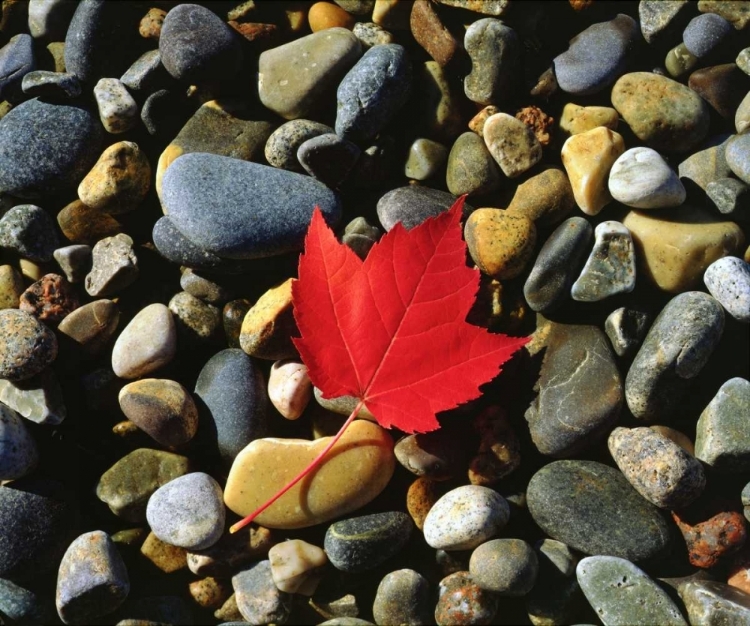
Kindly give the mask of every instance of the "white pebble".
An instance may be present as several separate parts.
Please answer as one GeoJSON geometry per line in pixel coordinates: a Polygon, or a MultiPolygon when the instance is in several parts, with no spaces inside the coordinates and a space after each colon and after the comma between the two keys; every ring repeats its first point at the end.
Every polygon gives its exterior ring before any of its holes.
{"type": "Polygon", "coordinates": [[[726,310],[732,316],[739,321],[746,323],[750,322],[750,265],[739,258],[730,256],[719,259],[711,264],[704,273],[704,281],[710,293],[726,310]]]}
{"type": "Polygon", "coordinates": [[[103,78],[95,85],[94,94],[102,123],[107,132],[114,134],[122,133],[132,128],[138,122],[138,107],[135,101],[126,88],[118,79],[110,78],[103,78]]]}
{"type": "Polygon", "coordinates": [[[290,420],[296,420],[304,411],[312,396],[312,384],[308,375],[307,367],[299,361],[288,359],[275,362],[271,368],[268,386],[268,394],[272,403],[282,416],[290,420]]]}
{"type": "Polygon", "coordinates": [[[643,147],[637,147],[626,151],[613,164],[609,176],[609,191],[614,199],[630,207],[642,209],[653,209],[679,206],[685,201],[686,190],[676,174],[654,149],[643,147]]]}

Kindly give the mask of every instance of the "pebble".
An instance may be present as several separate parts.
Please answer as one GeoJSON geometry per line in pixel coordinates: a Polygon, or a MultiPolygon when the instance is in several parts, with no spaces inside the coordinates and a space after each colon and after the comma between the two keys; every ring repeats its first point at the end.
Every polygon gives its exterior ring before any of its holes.
{"type": "Polygon", "coordinates": [[[196,383],[194,392],[201,410],[201,419],[208,436],[212,452],[220,457],[225,467],[229,467],[238,454],[251,442],[267,435],[269,424],[267,408],[268,402],[264,376],[252,359],[239,349],[226,349],[217,353],[207,361],[201,370],[196,383]]]}
{"type": "Polygon", "coordinates": [[[172,8],[164,18],[159,39],[159,50],[162,63],[171,76],[178,80],[191,84],[199,84],[233,78],[239,69],[242,61],[242,48],[236,35],[220,18],[207,8],[193,4],[183,4],[172,8]]]}
{"type": "Polygon", "coordinates": [[[82,88],[80,82],[73,74],[40,70],[36,70],[24,75],[21,83],[24,94],[33,97],[65,98],[74,99],[81,95],[82,88]]]}
{"type": "Polygon", "coordinates": [[[501,173],[487,148],[483,139],[474,132],[465,132],[457,138],[450,151],[447,162],[446,185],[451,194],[458,196],[465,194],[472,195],[481,195],[493,192],[500,187],[502,179],[501,173]]]}
{"type": "Polygon", "coordinates": [[[198,427],[198,410],[188,391],[176,381],[156,379],[143,379],[124,386],[119,394],[119,405],[125,416],[154,439],[158,443],[167,447],[177,447],[186,443],[195,435],[198,427]]]}
{"type": "Polygon", "coordinates": [[[447,576],[440,581],[438,591],[438,599],[434,616],[435,621],[438,626],[451,626],[455,624],[492,624],[498,611],[500,601],[497,594],[485,591],[475,583],[468,571],[459,571],[447,576]]]}
{"type": "Polygon", "coordinates": [[[338,188],[347,177],[360,155],[361,151],[357,145],[332,133],[328,133],[311,138],[301,144],[297,152],[297,160],[308,174],[331,188],[338,188]]]}
{"type": "Polygon", "coordinates": [[[30,35],[24,33],[13,36],[0,50],[0,97],[12,103],[22,100],[22,80],[27,73],[36,69],[36,61],[33,46],[33,40],[30,35]]]}
{"type": "Polygon", "coordinates": [[[333,128],[315,121],[303,119],[294,119],[283,124],[271,133],[265,145],[265,157],[269,164],[275,167],[291,171],[303,171],[303,167],[298,160],[297,153],[300,146],[310,139],[323,135],[333,133],[333,128]]]}
{"type": "Polygon", "coordinates": [[[297,593],[307,596],[312,596],[323,574],[321,570],[329,561],[324,550],[310,543],[297,539],[293,539],[282,542],[271,547],[268,554],[273,582],[280,591],[287,593],[297,593]]]}
{"type": "Polygon", "coordinates": [[[567,138],[569,136],[586,132],[595,128],[602,126],[611,130],[617,130],[619,121],[619,117],[617,111],[611,107],[597,106],[581,106],[571,102],[564,105],[560,118],[559,125],[559,132],[567,138]]]}
{"type": "Polygon", "coordinates": [[[706,480],[702,465],[691,455],[686,452],[678,445],[651,429],[642,427],[630,429],[619,427],[613,430],[608,439],[608,446],[613,458],[626,478],[641,495],[657,507],[668,510],[684,508],[700,496],[705,486],[706,480]]]}
{"type": "Polygon", "coordinates": [[[605,335],[598,327],[585,325],[553,324],[545,342],[546,350],[535,389],[538,393],[525,413],[533,443],[542,454],[557,457],[570,456],[595,443],[618,418],[623,402],[623,387],[615,360],[605,335]]]}
{"type": "Polygon", "coordinates": [[[470,559],[469,570],[473,581],[484,590],[494,592],[504,597],[524,596],[531,590],[536,581],[538,569],[538,562],[536,553],[526,542],[519,539],[495,539],[482,544],[473,551],[470,559]]]}
{"type": "Polygon", "coordinates": [[[376,226],[369,224],[365,218],[360,216],[351,221],[345,228],[342,238],[342,243],[350,247],[360,259],[364,260],[372,247],[379,239],[382,234],[381,230],[376,226]]]}
{"type": "Polygon", "coordinates": [[[490,406],[479,414],[473,422],[473,427],[480,435],[480,444],[476,456],[469,462],[468,476],[470,483],[474,485],[487,486],[493,485],[516,470],[521,463],[520,442],[505,412],[499,406],[490,406]]]}
{"type": "Polygon", "coordinates": [[[446,427],[436,431],[420,434],[407,435],[397,442],[394,451],[396,458],[401,465],[416,476],[425,476],[434,480],[446,480],[456,476],[465,467],[465,459],[461,450],[456,447],[456,434],[446,427]]]}
{"type": "Polygon", "coordinates": [[[341,81],[342,77],[357,61],[361,55],[361,44],[355,35],[347,29],[338,27],[315,33],[265,51],[259,56],[258,93],[263,105],[283,118],[289,120],[307,117],[319,106],[324,95],[341,81]]]}
{"type": "Polygon", "coordinates": [[[446,483],[440,483],[431,479],[423,477],[419,477],[410,486],[407,491],[406,500],[406,507],[409,514],[419,530],[423,530],[424,522],[429,511],[438,499],[443,495],[445,491],[442,486],[446,483]]]}
{"type": "Polygon", "coordinates": [[[407,158],[404,167],[404,175],[408,178],[420,181],[425,181],[435,177],[440,173],[449,161],[449,150],[442,144],[432,140],[423,138],[418,138],[411,144],[407,158]]]}
{"type": "Polygon", "coordinates": [[[267,558],[270,549],[276,541],[271,531],[263,527],[255,525],[249,525],[233,534],[225,533],[217,543],[206,549],[198,551],[188,551],[187,556],[187,563],[190,571],[199,576],[214,576],[221,579],[230,578],[232,574],[250,563],[267,558]]]}
{"type": "Polygon", "coordinates": [[[746,95],[745,96],[737,107],[736,112],[734,116],[735,128],[738,134],[741,134],[750,127],[750,96],[746,95]]]}
{"type": "Polygon", "coordinates": [[[589,95],[597,93],[610,85],[625,71],[628,53],[634,46],[638,32],[638,22],[628,15],[618,14],[614,19],[590,26],[571,39],[569,49],[553,59],[555,75],[560,88],[565,92],[577,95],[589,95]]]}
{"type": "Polygon", "coordinates": [[[507,178],[514,178],[529,170],[542,159],[542,149],[541,145],[531,129],[521,121],[512,116],[505,113],[497,113],[486,120],[483,130],[483,137],[488,150],[507,178]]]}
{"type": "Polygon", "coordinates": [[[385,626],[392,624],[425,624],[431,621],[431,614],[430,602],[431,598],[429,582],[426,578],[416,571],[409,569],[401,569],[389,573],[381,580],[376,593],[373,605],[373,615],[376,625],[385,626]]]}
{"type": "Polygon", "coordinates": [[[660,624],[674,626],[688,626],[678,607],[664,590],[642,570],[628,560],[614,556],[591,556],[582,559],[578,564],[576,570],[578,581],[587,600],[604,624],[660,624]]]}
{"type": "Polygon", "coordinates": [[[465,485],[454,489],[442,496],[433,506],[425,519],[423,531],[426,542],[433,548],[448,550],[467,550],[475,548],[497,534],[508,522],[510,511],[507,501],[499,494],[490,488],[474,485],[465,485]]]}
{"type": "Polygon", "coordinates": [[[139,276],[138,260],[133,249],[133,241],[128,235],[119,234],[101,240],[95,244],[92,250],[92,267],[85,279],[86,292],[93,297],[109,296],[120,292],[131,285],[139,276]]]}
{"type": "Polygon", "coordinates": [[[687,0],[680,0],[664,3],[660,0],[647,0],[639,2],[638,9],[640,25],[644,39],[649,43],[658,43],[674,31],[676,23],[690,6],[687,0]]]}
{"type": "Polygon", "coordinates": [[[189,590],[192,597],[198,605],[202,608],[212,611],[219,609],[233,593],[233,590],[230,582],[207,577],[190,583],[189,590]]]}
{"type": "Polygon", "coordinates": [[[273,364],[270,371],[268,385],[268,396],[271,402],[282,416],[290,420],[296,420],[301,416],[312,397],[312,384],[309,377],[307,366],[298,360],[288,359],[278,361],[273,364]]]}
{"type": "Polygon", "coordinates": [[[79,307],[79,302],[77,294],[71,284],[62,276],[55,274],[47,274],[27,288],[20,296],[19,309],[31,314],[41,321],[51,325],[55,325],[71,312],[79,307]]]}
{"type": "Polygon", "coordinates": [[[272,566],[268,560],[263,560],[236,574],[232,577],[232,585],[234,589],[237,606],[241,615],[249,624],[285,624],[291,612],[293,596],[278,589],[275,585],[272,576],[272,566]]]}
{"type": "Polygon", "coordinates": [[[159,39],[164,20],[166,16],[167,12],[159,8],[151,8],[143,17],[139,24],[139,34],[146,39],[159,39]]]}
{"type": "Polygon", "coordinates": [[[377,24],[370,22],[356,22],[352,31],[360,42],[363,48],[368,48],[379,45],[394,43],[394,38],[392,34],[377,24]]]}
{"type": "Polygon", "coordinates": [[[53,253],[58,244],[58,240],[53,221],[49,214],[38,206],[23,204],[12,208],[0,218],[0,246],[9,250],[29,260],[37,262],[49,262],[53,257],[53,253]]]}
{"type": "MultiPolygon", "coordinates": [[[[319,466],[308,478],[291,489],[274,504],[256,518],[257,523],[269,528],[302,528],[319,524],[344,515],[360,508],[380,494],[389,482],[395,468],[392,439],[385,429],[365,420],[358,420],[351,424],[329,454],[330,458],[319,466]]],[[[294,439],[257,439],[237,455],[228,477],[224,496],[227,507],[240,516],[248,515],[272,496],[312,460],[331,441],[327,436],[313,441],[294,439]]]]}
{"type": "Polygon", "coordinates": [[[742,624],[750,620],[750,594],[744,592],[723,583],[714,581],[692,581],[679,588],[679,593],[684,603],[691,624],[715,623],[742,624]]]}
{"type": "Polygon", "coordinates": [[[185,268],[185,270],[181,272],[180,285],[184,291],[197,298],[205,302],[216,305],[220,305],[231,299],[231,288],[225,286],[216,282],[189,268],[185,268]]]}
{"type": "Polygon", "coordinates": [[[734,120],[739,105],[750,89],[750,79],[733,63],[729,63],[696,70],[689,77],[688,86],[702,98],[722,117],[727,120],[734,120]]]}
{"type": "Polygon", "coordinates": [[[630,207],[642,209],[655,209],[680,206],[684,201],[686,196],[685,188],[675,173],[657,152],[649,148],[637,147],[626,151],[613,163],[609,177],[609,191],[615,200],[630,207]]]}
{"type": "Polygon", "coordinates": [[[750,217],[750,187],[737,179],[728,178],[720,178],[708,183],[705,189],[707,198],[710,202],[721,214],[726,216],[731,219],[738,221],[747,221],[750,217]]]}
{"type": "Polygon", "coordinates": [[[556,540],[545,539],[536,543],[534,548],[537,555],[538,571],[536,584],[526,595],[525,601],[528,617],[534,626],[541,626],[551,623],[564,623],[573,621],[573,616],[576,612],[580,594],[580,588],[575,574],[578,558],[568,546],[556,540]]]}
{"type": "Polygon", "coordinates": [[[124,133],[134,127],[138,120],[138,108],[136,103],[125,87],[118,79],[110,78],[102,78],[97,83],[94,89],[94,94],[102,124],[107,132],[114,134],[124,133]]]}
{"type": "MultiPolygon", "coordinates": [[[[377,216],[386,233],[399,221],[408,231],[428,218],[436,216],[450,208],[457,199],[454,195],[444,191],[427,187],[411,185],[403,187],[399,187],[384,194],[377,202],[377,216]]],[[[465,216],[473,209],[468,205],[464,203],[464,214],[465,216]]]]}
{"type": "Polygon", "coordinates": [[[0,266],[0,310],[11,308],[18,308],[21,294],[25,291],[25,285],[20,272],[11,265],[6,264],[0,266]]]}
{"type": "Polygon", "coordinates": [[[550,537],[563,542],[574,549],[589,555],[606,554],[623,558],[636,562],[647,560],[663,553],[670,543],[671,529],[658,510],[640,496],[619,471],[597,462],[585,460],[559,460],[546,465],[531,478],[526,493],[528,510],[536,523],[550,537]],[[577,502],[571,509],[571,501],[577,502]]]}
{"type": "Polygon", "coordinates": [[[571,186],[566,174],[562,169],[555,167],[548,167],[538,174],[529,178],[518,186],[507,210],[522,215],[535,222],[537,226],[543,227],[556,225],[568,216],[575,207],[575,200],[571,186]]]}
{"type": "Polygon", "coordinates": [[[478,105],[497,104],[506,100],[514,87],[521,56],[521,42],[516,31],[496,18],[484,18],[476,21],[467,28],[464,37],[464,47],[472,62],[471,72],[464,78],[464,91],[467,98],[478,105]]]}
{"type": "Polygon", "coordinates": [[[91,250],[90,246],[82,244],[76,244],[58,248],[53,252],[54,259],[63,272],[69,283],[79,283],[84,281],[91,268],[92,261],[91,250]]]}
{"type": "Polygon", "coordinates": [[[32,625],[50,623],[52,618],[46,605],[37,594],[31,591],[6,580],[0,580],[0,612],[14,623],[32,625]]]}
{"type": "Polygon", "coordinates": [[[750,409],[750,383],[743,378],[735,377],[724,383],[700,416],[696,427],[695,456],[712,468],[715,472],[725,474],[746,471],[750,466],[750,439],[747,426],[748,409],[750,409]]]}
{"type": "Polygon", "coordinates": [[[314,207],[318,206],[329,223],[334,226],[341,217],[341,204],[336,194],[321,183],[305,176],[270,167],[216,155],[195,153],[184,155],[175,160],[164,175],[162,187],[162,204],[169,218],[185,237],[200,248],[229,259],[247,259],[279,254],[300,248],[314,207]],[[245,191],[245,184],[252,186],[253,194],[247,195],[245,191]]]}
{"type": "Polygon", "coordinates": [[[533,222],[526,217],[498,209],[486,208],[474,211],[465,223],[464,234],[470,256],[484,274],[501,280],[514,278],[522,274],[533,254],[537,236],[537,231],[533,222]]]}
{"type": "Polygon", "coordinates": [[[723,217],[716,217],[696,206],[684,205],[676,215],[653,212],[630,211],[621,222],[630,232],[635,246],[638,274],[667,293],[676,294],[698,287],[705,271],[717,259],[727,256],[738,256],[744,242],[744,236],[739,226],[723,217]]]}
{"type": "Polygon", "coordinates": [[[572,285],[571,296],[574,301],[593,302],[632,291],[635,287],[636,269],[635,253],[630,232],[620,222],[608,221],[599,223],[594,231],[595,237],[594,246],[579,277],[572,285]]]}
{"type": "Polygon", "coordinates": [[[611,342],[615,352],[619,357],[628,358],[634,356],[646,335],[652,318],[647,311],[634,307],[620,307],[611,313],[605,320],[604,330],[611,342]]]}
{"type": "Polygon", "coordinates": [[[613,165],[624,152],[624,142],[622,136],[616,132],[604,127],[599,127],[572,136],[566,140],[561,153],[563,164],[568,175],[577,205],[586,215],[596,215],[612,200],[607,183],[613,165]]]}
{"type": "Polygon", "coordinates": [[[140,549],[140,554],[163,573],[173,573],[187,568],[187,551],[183,548],[166,543],[160,540],[153,532],[149,532],[140,549]]]}
{"type": "Polygon", "coordinates": [[[80,536],[71,543],[61,561],[58,576],[56,595],[56,607],[61,620],[66,624],[89,623],[113,612],[124,602],[130,591],[130,583],[126,567],[115,545],[107,534],[102,531],[91,531],[80,536]]]}
{"type": "Polygon", "coordinates": [[[683,41],[688,51],[699,59],[705,57],[718,48],[732,31],[732,26],[725,18],[713,13],[705,13],[692,19],[683,32],[683,41]]]}
{"type": "Polygon", "coordinates": [[[728,141],[726,149],[726,162],[736,176],[745,183],[750,184],[750,135],[746,134],[737,135],[728,141]]]}
{"type": "Polygon", "coordinates": [[[625,383],[625,396],[629,409],[636,419],[647,422],[668,417],[708,360],[723,332],[724,324],[724,313],[719,303],[707,294],[699,292],[685,292],[671,299],[663,309],[654,322],[628,371],[625,383]]]}
{"type": "Polygon", "coordinates": [[[221,343],[222,322],[220,309],[210,304],[204,302],[192,295],[184,291],[176,294],[170,299],[168,306],[174,317],[177,328],[178,338],[178,343],[195,346],[217,344],[221,343]]]}
{"type": "Polygon", "coordinates": [[[738,257],[728,256],[714,261],[706,270],[704,274],[704,282],[712,296],[718,301],[731,316],[741,322],[750,322],[750,265],[738,257]]]}
{"type": "Polygon", "coordinates": [[[16,383],[4,379],[0,380],[0,402],[30,421],[41,424],[58,425],[66,418],[67,412],[59,382],[51,368],[47,368],[39,374],[29,379],[16,383]]]}
{"type": "Polygon", "coordinates": [[[64,236],[73,244],[86,245],[93,245],[102,239],[116,235],[123,231],[123,226],[113,217],[86,206],[79,200],[75,200],[61,210],[57,217],[58,224],[64,236]]]}
{"type": "Polygon", "coordinates": [[[690,507],[677,511],[672,511],[672,517],[683,536],[686,546],[690,564],[696,567],[707,569],[717,565],[730,555],[737,552],[746,542],[747,534],[744,516],[738,511],[734,510],[735,504],[728,505],[720,500],[706,501],[699,500],[690,507]]]}
{"type": "Polygon", "coordinates": [[[707,190],[707,185],[714,181],[731,175],[731,171],[726,161],[726,136],[720,136],[709,139],[711,144],[716,144],[694,153],[680,163],[678,167],[679,177],[693,182],[703,190],[707,190]]]}
{"type": "Polygon", "coordinates": [[[698,59],[688,51],[683,42],[668,52],[664,62],[664,66],[672,78],[681,78],[690,71],[694,69],[698,62],[698,59]]]}
{"type": "Polygon", "coordinates": [[[76,106],[49,103],[35,98],[17,105],[0,120],[0,192],[27,199],[40,198],[66,192],[74,187],[95,162],[103,137],[99,121],[86,109],[76,106]]]}
{"type": "Polygon", "coordinates": [[[694,92],[686,86],[666,77],[646,72],[634,72],[623,75],[614,85],[611,95],[612,104],[636,136],[649,147],[660,152],[682,153],[696,146],[707,134],[709,127],[709,112],[707,104],[694,92]]]}
{"type": "Polygon", "coordinates": [[[371,140],[387,125],[406,102],[409,96],[412,76],[411,63],[405,49],[398,44],[384,44],[369,49],[340,82],[337,91],[337,104],[335,128],[336,133],[344,139],[359,142],[371,140]]]}
{"type": "Polygon", "coordinates": [[[355,20],[353,16],[339,6],[326,2],[317,2],[309,8],[308,15],[308,22],[313,33],[327,29],[337,27],[348,28],[350,31],[353,26],[355,20]]]}
{"type": "Polygon", "coordinates": [[[417,0],[414,4],[410,14],[410,30],[415,40],[439,65],[444,66],[448,65],[458,52],[460,45],[443,22],[431,3],[426,0],[417,0]]]}
{"type": "Polygon", "coordinates": [[[78,188],[79,199],[88,207],[114,215],[129,212],[139,207],[150,187],[151,168],[144,152],[134,142],[124,141],[109,146],[102,154],[92,169],[83,179],[78,188]]]}
{"type": "Polygon", "coordinates": [[[77,350],[88,356],[95,356],[108,346],[118,327],[120,316],[120,312],[116,304],[110,300],[101,299],[86,304],[67,315],[60,323],[58,330],[61,335],[73,342],[77,350]]]}
{"type": "Polygon", "coordinates": [[[63,40],[75,7],[70,5],[66,0],[30,0],[28,7],[28,26],[30,35],[36,39],[59,41],[63,40]]]}
{"type": "Polygon", "coordinates": [[[222,318],[224,329],[228,344],[230,348],[240,348],[240,343],[239,339],[242,323],[247,313],[251,307],[251,302],[246,299],[237,299],[226,303],[222,311],[222,318]]]}
{"type": "Polygon", "coordinates": [[[176,351],[176,328],[172,313],[167,307],[159,303],[149,305],[138,312],[116,340],[112,354],[112,368],[118,377],[128,379],[140,378],[157,370],[167,364],[174,358],[176,351]]]}
{"type": "Polygon", "coordinates": [[[152,92],[156,91],[158,87],[169,84],[169,77],[161,62],[161,56],[158,49],[145,52],[132,64],[120,78],[120,81],[128,90],[138,92],[152,92]]]}
{"type": "Polygon", "coordinates": [[[0,404],[0,480],[6,481],[20,478],[31,472],[37,465],[39,458],[39,454],[36,442],[27,429],[22,420],[14,410],[0,404]]]}
{"type": "Polygon", "coordinates": [[[742,491],[741,496],[741,501],[744,507],[744,513],[747,520],[750,521],[750,488],[746,484],[742,491]]]}
{"type": "Polygon", "coordinates": [[[146,513],[148,523],[155,535],[164,542],[188,549],[204,549],[216,543],[224,531],[225,514],[221,488],[213,478],[203,472],[194,472],[175,478],[157,489],[149,498],[146,513]]]}
{"type": "Polygon", "coordinates": [[[55,334],[45,325],[40,322],[33,316],[26,312],[13,309],[0,310],[0,377],[15,382],[26,380],[39,373],[56,359],[58,351],[58,344],[55,334]]]}
{"type": "Polygon", "coordinates": [[[543,313],[552,311],[568,300],[571,286],[584,263],[584,255],[592,240],[593,230],[588,221],[580,217],[573,217],[567,219],[554,230],[542,247],[538,254],[531,271],[524,285],[524,296],[530,308],[543,313]]]}

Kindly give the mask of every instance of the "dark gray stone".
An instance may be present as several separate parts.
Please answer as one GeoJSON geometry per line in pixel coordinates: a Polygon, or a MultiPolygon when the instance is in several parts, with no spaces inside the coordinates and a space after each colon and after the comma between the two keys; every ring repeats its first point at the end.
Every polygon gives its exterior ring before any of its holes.
{"type": "Polygon", "coordinates": [[[724,583],[715,581],[693,581],[681,586],[678,591],[686,607],[690,623],[698,625],[706,624],[726,626],[743,626],[750,623],[750,594],[724,583]]]}
{"type": "Polygon", "coordinates": [[[724,328],[724,310],[713,297],[701,292],[687,292],[674,297],[662,310],[649,331],[628,372],[625,383],[625,395],[628,406],[636,419],[648,422],[667,419],[675,409],[691,382],[701,371],[720,339],[724,328]]]}
{"type": "Polygon", "coordinates": [[[75,106],[48,103],[33,99],[17,106],[0,120],[0,192],[26,199],[45,197],[70,190],[77,185],[94,164],[101,152],[103,131],[99,120],[87,109],[75,106]]]}
{"type": "Polygon", "coordinates": [[[23,78],[22,83],[22,89],[25,94],[33,97],[38,96],[42,97],[72,99],[78,97],[81,93],[81,84],[77,77],[70,73],[64,73],[39,70],[27,73],[23,78]]]}
{"type": "Polygon", "coordinates": [[[172,134],[171,131],[176,131],[175,127],[175,110],[178,105],[178,97],[175,92],[167,89],[160,89],[147,97],[142,106],[141,111],[141,119],[149,134],[164,136],[172,134]]]}
{"type": "Polygon", "coordinates": [[[330,226],[335,226],[341,217],[341,204],[337,195],[321,183],[305,176],[254,163],[216,155],[195,153],[183,155],[174,161],[164,175],[162,189],[162,205],[177,229],[196,245],[224,258],[246,259],[270,256],[300,249],[315,206],[319,207],[330,226]]]}
{"type": "Polygon", "coordinates": [[[692,19],[683,32],[683,42],[690,53],[699,58],[705,57],[717,48],[733,30],[732,24],[722,17],[714,13],[705,13],[692,19]]]}
{"type": "Polygon", "coordinates": [[[464,38],[464,46],[472,61],[471,73],[464,79],[464,92],[468,99],[479,104],[497,104],[509,99],[517,82],[522,49],[520,40],[516,32],[496,18],[482,18],[472,23],[466,31],[464,38]]]}
{"type": "Polygon", "coordinates": [[[732,220],[746,221],[750,219],[750,186],[734,178],[719,178],[719,179],[709,182],[705,189],[709,204],[714,207],[723,215],[732,220]]]}
{"type": "Polygon", "coordinates": [[[355,144],[332,133],[315,136],[301,144],[297,152],[297,159],[308,174],[324,183],[331,188],[337,188],[344,180],[354,166],[362,151],[355,144]]]}
{"type": "Polygon", "coordinates": [[[139,57],[127,70],[121,77],[120,81],[129,89],[136,92],[141,91],[147,92],[166,87],[173,81],[162,64],[159,50],[149,50],[139,57]]]}
{"type": "Polygon", "coordinates": [[[427,624],[431,622],[431,602],[430,585],[426,578],[416,571],[409,569],[401,569],[388,574],[380,581],[373,604],[373,614],[376,624],[383,626],[395,624],[427,624]]]}
{"type": "Polygon", "coordinates": [[[258,562],[251,567],[240,572],[232,577],[232,585],[234,590],[238,608],[242,616],[249,624],[285,624],[291,613],[293,595],[277,589],[272,577],[270,561],[264,560],[258,562]]]}
{"type": "Polygon", "coordinates": [[[70,283],[75,283],[82,282],[91,269],[92,261],[92,247],[84,244],[75,244],[56,249],[53,254],[55,260],[62,270],[70,283]]]}
{"type": "Polygon", "coordinates": [[[33,47],[33,38],[26,33],[16,35],[4,46],[0,50],[0,100],[7,100],[13,104],[23,99],[22,82],[25,75],[36,69],[36,62],[33,47]]]}
{"type": "Polygon", "coordinates": [[[331,525],[325,535],[324,548],[331,563],[339,570],[350,573],[364,572],[375,568],[399,552],[409,540],[414,524],[409,515],[403,512],[384,512],[342,520],[331,525]]]}
{"type": "MultiPolygon", "coordinates": [[[[449,209],[458,198],[447,192],[426,187],[413,185],[394,189],[381,197],[377,204],[377,211],[378,217],[384,229],[388,232],[398,222],[402,223],[404,227],[408,230],[421,223],[428,218],[436,216],[449,209]]],[[[470,205],[464,203],[464,218],[474,209],[470,205]]]]}
{"type": "Polygon", "coordinates": [[[51,623],[50,610],[35,593],[17,585],[10,581],[0,579],[0,613],[4,618],[8,618],[12,623],[21,626],[40,626],[51,623]]]}
{"type": "Polygon", "coordinates": [[[159,47],[162,63],[171,76],[181,81],[193,84],[209,83],[234,77],[242,63],[242,50],[238,36],[228,25],[209,9],[195,4],[180,4],[169,11],[163,23],[159,41],[159,47]]]}
{"type": "Polygon", "coordinates": [[[0,246],[6,248],[24,258],[37,262],[49,262],[53,257],[54,251],[59,244],[53,218],[45,210],[33,205],[18,205],[7,211],[0,221],[0,246]]]}
{"type": "Polygon", "coordinates": [[[497,593],[502,596],[511,597],[526,595],[533,587],[536,581],[538,572],[538,561],[537,556],[533,549],[523,539],[495,539],[484,543],[474,550],[471,557],[469,568],[472,578],[477,585],[486,590],[497,593]]]}
{"type": "Polygon", "coordinates": [[[25,380],[39,373],[55,360],[58,350],[58,344],[54,332],[30,314],[16,309],[5,309],[0,312],[0,377],[13,381],[25,380]]]}
{"type": "Polygon", "coordinates": [[[566,457],[594,444],[618,418],[623,401],[623,391],[619,373],[607,339],[602,331],[595,326],[569,325],[551,323],[539,379],[535,387],[538,394],[525,414],[533,442],[542,454],[558,457],[566,457]]]}
{"type": "Polygon", "coordinates": [[[588,95],[600,92],[626,71],[628,53],[634,45],[638,36],[638,23],[631,17],[620,13],[615,18],[609,21],[595,24],[584,30],[571,40],[569,49],[555,58],[553,62],[557,82],[563,91],[577,95],[588,95]]]}
{"type": "Polygon", "coordinates": [[[195,394],[199,409],[203,414],[198,436],[206,436],[227,467],[231,464],[238,453],[253,440],[267,436],[269,425],[267,411],[268,401],[265,380],[251,358],[239,349],[225,349],[213,356],[203,367],[196,383],[195,394]]]}
{"type": "Polygon", "coordinates": [[[37,464],[39,456],[36,442],[29,432],[20,416],[14,410],[0,404],[0,480],[14,480],[30,473],[37,464]]]}
{"type": "Polygon", "coordinates": [[[524,296],[532,310],[547,313],[554,310],[568,300],[571,286],[582,268],[593,237],[593,228],[587,220],[581,217],[574,217],[566,220],[555,229],[541,249],[524,286],[524,296]]]}
{"type": "Polygon", "coordinates": [[[621,307],[612,312],[605,320],[605,332],[610,340],[616,354],[621,357],[630,358],[638,350],[651,322],[650,313],[636,306],[621,307]]]}
{"type": "Polygon", "coordinates": [[[726,160],[728,165],[734,174],[745,183],[750,184],[750,133],[735,136],[727,142],[726,153],[726,160]]]}
{"type": "Polygon", "coordinates": [[[535,545],[538,561],[538,569],[537,582],[526,596],[526,607],[529,615],[535,623],[572,623],[581,593],[575,573],[578,558],[564,543],[551,539],[544,539],[535,545]]]}
{"type": "Polygon", "coordinates": [[[301,145],[310,139],[333,132],[333,128],[321,123],[303,119],[295,119],[283,124],[273,132],[266,142],[265,151],[265,157],[269,164],[275,167],[292,171],[302,171],[303,169],[297,158],[297,152],[301,145]]]}
{"type": "Polygon", "coordinates": [[[503,179],[502,174],[481,136],[469,131],[459,136],[454,143],[449,154],[447,163],[446,182],[448,190],[454,195],[459,196],[464,194],[473,195],[480,195],[489,193],[498,189],[503,179]]]}
{"type": "Polygon", "coordinates": [[[78,509],[60,483],[50,480],[28,477],[0,487],[0,578],[18,582],[37,579],[48,572],[56,570],[65,550],[76,535],[79,517],[78,509]]]}
{"type": "Polygon", "coordinates": [[[537,525],[549,536],[589,555],[605,555],[616,556],[637,562],[660,555],[669,545],[671,536],[670,527],[657,508],[641,497],[618,470],[593,461],[571,460],[559,460],[546,465],[531,478],[526,492],[528,509],[537,525]]]}
{"type": "Polygon", "coordinates": [[[346,75],[339,85],[337,92],[337,113],[335,127],[336,133],[343,138],[357,142],[370,140],[386,126],[406,102],[410,93],[411,81],[411,63],[404,48],[397,44],[384,44],[369,49],[346,75]]]}

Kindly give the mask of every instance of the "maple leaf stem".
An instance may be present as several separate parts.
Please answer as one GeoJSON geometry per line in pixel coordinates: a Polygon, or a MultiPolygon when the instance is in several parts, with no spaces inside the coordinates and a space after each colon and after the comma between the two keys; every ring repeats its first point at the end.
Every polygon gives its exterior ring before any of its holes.
{"type": "Polygon", "coordinates": [[[337,433],[321,452],[294,478],[272,497],[252,513],[230,527],[229,532],[233,534],[252,522],[255,518],[273,504],[320,464],[324,458],[342,436],[348,427],[354,420],[362,408],[364,403],[361,399],[337,433]]]}

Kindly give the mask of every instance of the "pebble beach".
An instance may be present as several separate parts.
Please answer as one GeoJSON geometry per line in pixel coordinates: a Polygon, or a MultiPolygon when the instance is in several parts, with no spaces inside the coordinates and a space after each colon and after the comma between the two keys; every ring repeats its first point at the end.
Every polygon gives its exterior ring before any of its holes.
{"type": "Polygon", "coordinates": [[[191,3],[170,0],[0,0],[0,624],[214,625],[319,624],[328,626],[471,625],[735,626],[750,624],[750,146],[750,1],[678,0],[219,0],[191,3]],[[270,499],[322,451],[359,402],[355,397],[324,398],[297,351],[292,287],[314,209],[361,260],[397,223],[410,230],[449,209],[462,196],[466,263],[481,275],[468,323],[528,341],[481,390],[480,397],[437,415],[440,429],[419,435],[381,427],[365,405],[317,469],[239,531],[228,529],[270,499]]]}

